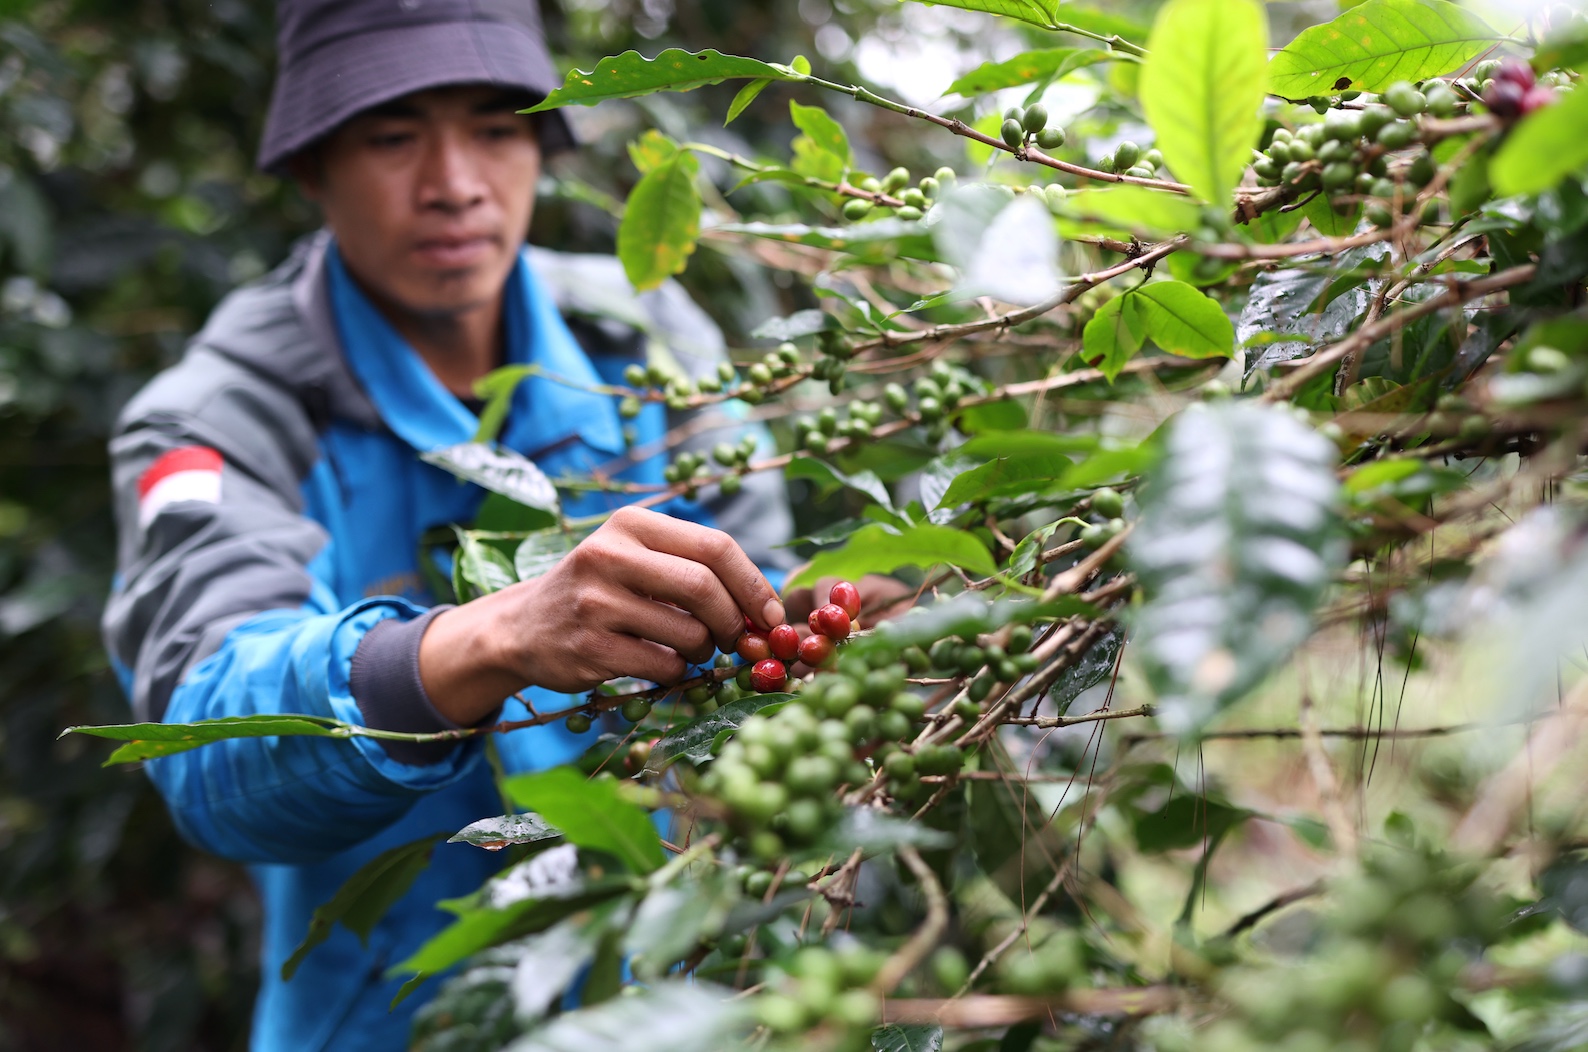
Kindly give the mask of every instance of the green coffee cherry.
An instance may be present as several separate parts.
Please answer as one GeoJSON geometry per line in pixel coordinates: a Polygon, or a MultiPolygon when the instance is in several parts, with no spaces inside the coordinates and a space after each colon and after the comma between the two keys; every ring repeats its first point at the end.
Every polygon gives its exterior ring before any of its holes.
{"type": "Polygon", "coordinates": [[[1036,141],[1038,146],[1044,150],[1050,151],[1062,147],[1066,140],[1066,131],[1061,127],[1042,128],[1036,135],[1036,141]]]}
{"type": "Polygon", "coordinates": [[[1433,81],[1426,90],[1427,111],[1435,117],[1448,118],[1455,115],[1460,104],[1460,98],[1443,81],[1433,81]]]}
{"type": "Polygon", "coordinates": [[[1326,139],[1334,141],[1353,141],[1361,135],[1361,118],[1359,112],[1343,109],[1333,109],[1326,115],[1324,123],[1324,134],[1326,139]]]}
{"type": "Polygon", "coordinates": [[[1386,149],[1395,150],[1404,148],[1412,143],[1417,137],[1417,130],[1414,124],[1404,121],[1395,121],[1383,127],[1377,135],[1377,142],[1386,149]]]}
{"type": "Polygon", "coordinates": [[[1154,174],[1153,170],[1143,165],[1137,165],[1129,168],[1123,174],[1132,178],[1145,179],[1153,178],[1154,174]]]}
{"type": "Polygon", "coordinates": [[[1407,171],[1407,178],[1410,182],[1419,187],[1426,186],[1433,179],[1437,172],[1437,164],[1427,151],[1423,151],[1416,156],[1407,171]]]}
{"type": "Polygon", "coordinates": [[[1019,148],[1025,140],[1025,130],[1021,122],[1012,118],[1004,119],[1000,131],[1000,135],[1004,143],[1012,148],[1019,148]]]}
{"type": "Polygon", "coordinates": [[[1155,170],[1160,169],[1164,166],[1164,159],[1162,153],[1156,148],[1151,148],[1143,155],[1142,162],[1155,170]]]}
{"type": "Polygon", "coordinates": [[[641,402],[635,396],[625,396],[619,403],[618,410],[620,417],[624,419],[632,419],[638,416],[643,408],[641,402]]]}
{"type": "Polygon", "coordinates": [[[1364,216],[1375,226],[1381,229],[1386,229],[1393,225],[1394,218],[1389,209],[1382,204],[1374,203],[1367,206],[1364,210],[1364,216]]]}
{"type": "Polygon", "coordinates": [[[1128,169],[1135,165],[1140,156],[1140,149],[1136,143],[1127,140],[1118,146],[1114,155],[1114,163],[1116,171],[1128,169]]]}
{"type": "Polygon", "coordinates": [[[1374,139],[1382,128],[1393,121],[1395,113],[1384,105],[1373,105],[1365,108],[1360,114],[1358,120],[1361,135],[1369,139],[1374,139]]]}
{"type": "Polygon", "coordinates": [[[1402,80],[1391,85],[1383,94],[1384,101],[1402,117],[1412,117],[1422,113],[1427,107],[1427,98],[1411,84],[1402,80]]]}
{"type": "Polygon", "coordinates": [[[897,209],[895,214],[900,220],[911,221],[915,221],[921,219],[923,215],[921,208],[909,205],[905,205],[897,209]]]}
{"type": "Polygon", "coordinates": [[[853,221],[862,220],[872,212],[874,206],[872,201],[857,198],[846,202],[843,208],[843,218],[853,221]]]}
{"type": "Polygon", "coordinates": [[[1296,139],[1289,145],[1288,151],[1291,161],[1302,163],[1313,160],[1315,156],[1315,150],[1309,142],[1303,139],[1296,139]]]}
{"type": "Polygon", "coordinates": [[[919,209],[925,207],[927,203],[925,194],[919,188],[909,188],[904,190],[901,195],[901,199],[906,206],[912,206],[919,209]]]}
{"type": "Polygon", "coordinates": [[[1118,518],[1123,513],[1123,499],[1117,491],[1107,486],[1094,491],[1091,497],[1090,504],[1092,510],[1106,519],[1118,518]]]}
{"type": "Polygon", "coordinates": [[[1355,141],[1329,140],[1318,151],[1317,156],[1324,164],[1352,160],[1356,152],[1355,141]]]}
{"type": "Polygon", "coordinates": [[[1025,130],[1034,134],[1044,129],[1048,120],[1048,114],[1045,107],[1039,103],[1028,107],[1024,112],[1021,121],[1025,130]]]}
{"type": "Polygon", "coordinates": [[[1354,183],[1357,173],[1356,168],[1348,162],[1340,161],[1326,165],[1322,172],[1321,179],[1324,189],[1330,191],[1338,191],[1346,189],[1354,183]]]}
{"type": "Polygon", "coordinates": [[[586,733],[591,729],[592,723],[590,716],[581,712],[576,712],[569,715],[565,721],[565,726],[569,733],[580,735],[586,733]]]}
{"type": "Polygon", "coordinates": [[[651,702],[645,698],[635,697],[626,700],[620,710],[623,718],[627,721],[633,723],[639,723],[650,714],[652,707],[651,702]]]}
{"type": "Polygon", "coordinates": [[[896,383],[888,383],[884,389],[884,400],[895,413],[902,413],[908,408],[908,394],[902,386],[896,383]]]}
{"type": "Polygon", "coordinates": [[[942,187],[954,183],[957,179],[957,173],[951,168],[947,166],[942,166],[932,175],[942,187]]]}
{"type": "Polygon", "coordinates": [[[637,363],[626,366],[623,375],[625,382],[632,387],[644,387],[647,383],[647,372],[644,366],[637,363]]]}
{"type": "Polygon", "coordinates": [[[770,384],[773,379],[772,373],[769,367],[763,363],[755,363],[749,367],[746,373],[749,382],[758,386],[764,386],[770,384]]]}
{"type": "Polygon", "coordinates": [[[887,193],[891,194],[904,187],[910,180],[910,172],[901,166],[893,169],[887,174],[882,183],[882,189],[887,193]]]}

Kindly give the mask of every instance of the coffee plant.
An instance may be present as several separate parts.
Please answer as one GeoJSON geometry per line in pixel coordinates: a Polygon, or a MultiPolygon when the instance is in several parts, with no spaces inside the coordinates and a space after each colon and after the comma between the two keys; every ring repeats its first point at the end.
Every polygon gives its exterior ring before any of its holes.
{"type": "MultiPolygon", "coordinates": [[[[1499,25],[1447,0],[1365,0],[1268,55],[1269,17],[1257,0],[1167,0],[1148,25],[1073,4],[946,0],[1046,45],[969,72],[949,87],[960,109],[924,110],[790,61],[678,50],[614,55],[573,73],[537,110],[733,84],[725,118],[785,104],[796,137],[784,155],[754,156],[648,129],[628,147],[638,177],[619,208],[616,251],[634,288],[653,288],[704,258],[778,272],[802,309],[763,319],[749,348],[714,372],[692,375],[664,353],[602,389],[630,419],[651,403],[709,413],[670,435],[664,484],[547,477],[483,433],[435,460],[539,515],[537,530],[457,528],[451,589],[463,601],[543,573],[597,523],[563,516],[557,491],[615,488],[645,506],[735,492],[752,472],[781,471],[823,514],[796,543],[809,558],[788,584],[818,589],[807,622],[757,631],[679,684],[614,683],[551,712],[430,738],[518,732],[556,721],[603,734],[579,765],[500,778],[515,813],[485,816],[452,839],[503,853],[505,868],[474,896],[445,904],[456,919],[390,974],[436,987],[414,1026],[414,1049],[1156,1049],[1569,1049],[1588,1045],[1588,839],[1572,764],[1588,754],[1583,422],[1588,395],[1588,20],[1560,5],[1499,25]],[[865,606],[867,575],[891,575],[909,589],[865,606]],[[907,166],[854,143],[882,128],[907,166]],[[1408,804],[1389,809],[1373,791],[1392,771],[1408,804]],[[778,451],[741,434],[746,418],[770,424],[778,451]]],[[[285,714],[197,724],[73,728],[122,742],[109,762],[143,761],[236,735],[426,738],[285,714]]],[[[365,932],[430,856],[435,837],[382,855],[323,908],[289,969],[337,922],[365,932]]],[[[522,374],[500,374],[480,392],[501,408],[522,374]]]]}

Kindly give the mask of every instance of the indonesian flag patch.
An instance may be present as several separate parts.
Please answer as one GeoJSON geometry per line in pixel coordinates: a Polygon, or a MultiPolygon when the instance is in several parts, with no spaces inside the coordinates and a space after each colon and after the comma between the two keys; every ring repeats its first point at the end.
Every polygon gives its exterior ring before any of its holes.
{"type": "Polygon", "coordinates": [[[146,528],[167,507],[177,502],[194,501],[216,504],[220,502],[223,459],[215,449],[201,446],[186,446],[169,450],[153,462],[140,478],[138,483],[140,528],[146,528]]]}

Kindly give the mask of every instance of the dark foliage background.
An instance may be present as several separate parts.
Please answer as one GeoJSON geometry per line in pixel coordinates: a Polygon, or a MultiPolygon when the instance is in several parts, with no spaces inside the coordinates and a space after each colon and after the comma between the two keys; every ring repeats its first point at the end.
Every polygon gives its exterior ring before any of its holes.
{"type": "MultiPolygon", "coordinates": [[[[244,1049],[255,978],[257,907],[244,871],[186,848],[141,772],[101,769],[102,750],[56,733],[67,724],[121,722],[127,710],[100,644],[96,620],[112,574],[113,543],[104,443],[118,407],[156,370],[172,361],[227,289],[270,268],[316,219],[291,186],[255,172],[251,163],[272,74],[272,5],[264,0],[12,0],[0,3],[0,1049],[244,1049]]],[[[825,69],[853,78],[848,43],[899,18],[897,6],[716,0],[673,7],[668,0],[571,1],[546,11],[555,49],[572,64],[635,46],[650,53],[674,43],[768,56],[818,55],[815,36],[827,24],[825,69]]],[[[722,112],[734,85],[577,114],[588,146],[544,184],[534,239],[566,248],[610,250],[615,225],[598,192],[623,194],[633,173],[622,143],[648,123],[753,153],[756,142],[789,139],[774,92],[726,132],[705,114],[722,112]]],[[[705,253],[690,275],[697,294],[733,333],[781,311],[786,294],[756,271],[733,272],[705,253]]],[[[910,160],[907,140],[891,145],[910,160]]]]}

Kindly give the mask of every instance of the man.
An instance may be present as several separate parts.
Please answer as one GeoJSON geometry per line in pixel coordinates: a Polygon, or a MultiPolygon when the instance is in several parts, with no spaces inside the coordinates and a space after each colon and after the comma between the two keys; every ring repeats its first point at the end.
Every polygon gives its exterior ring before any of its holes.
{"type": "MultiPolygon", "coordinates": [[[[542,154],[573,145],[559,114],[535,121],[515,112],[557,85],[532,0],[281,0],[278,31],[281,64],[259,160],[263,169],[290,172],[323,211],[326,228],[272,275],[224,300],[182,359],[128,405],[112,444],[120,532],[118,581],[104,620],[108,643],[140,719],[174,721],[282,712],[321,714],[389,730],[430,731],[527,716],[523,697],[545,712],[617,675],[668,682],[736,639],[746,617],[766,628],[785,619],[771,580],[790,521],[777,478],[752,477],[739,495],[674,508],[681,517],[622,509],[548,573],[460,607],[435,606],[419,571],[421,536],[434,527],[473,520],[485,494],[419,459],[421,453],[469,440],[478,426],[472,384],[502,363],[533,363],[570,385],[537,376],[517,390],[500,441],[560,477],[616,462],[627,449],[614,400],[587,388],[615,380],[656,341],[692,371],[711,372],[724,354],[720,334],[676,286],[634,298],[614,260],[524,250],[542,154]],[[613,300],[613,286],[632,325],[595,318],[582,305],[613,300]]],[[[232,740],[148,764],[184,835],[206,850],[250,864],[264,900],[263,978],[251,1046],[256,1052],[403,1048],[416,998],[389,1012],[396,985],[383,974],[447,921],[434,902],[474,890],[497,867],[499,855],[446,844],[364,944],[339,926],[286,983],[279,968],[308,930],[310,916],[367,860],[394,846],[501,811],[479,738],[457,746],[288,737],[232,740]]],[[[568,762],[589,744],[559,725],[498,736],[502,764],[512,772],[568,762]]],[[[613,511],[617,498],[591,493],[564,506],[574,516],[613,511]]],[[[635,420],[641,446],[670,426],[658,405],[635,420]]],[[[619,478],[660,482],[662,461],[630,465],[619,478]]]]}

